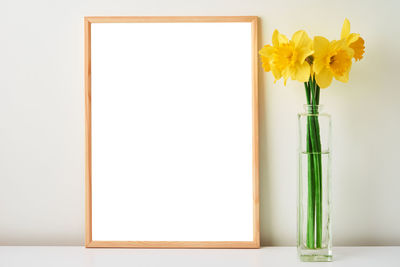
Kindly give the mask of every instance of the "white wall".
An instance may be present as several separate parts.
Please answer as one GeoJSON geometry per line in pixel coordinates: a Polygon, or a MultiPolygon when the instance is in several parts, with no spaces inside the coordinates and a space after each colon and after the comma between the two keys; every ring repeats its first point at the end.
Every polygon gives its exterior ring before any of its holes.
{"type": "MultiPolygon", "coordinates": [[[[1,0],[0,9],[0,244],[59,244],[82,245],[84,238],[84,116],[83,69],[83,15],[255,15],[261,18],[260,44],[270,43],[272,31],[276,28],[288,35],[299,29],[305,29],[312,35],[321,34],[331,39],[339,37],[341,26],[345,16],[350,19],[354,31],[360,32],[366,41],[366,57],[361,63],[354,64],[348,85],[336,82],[322,94],[322,101],[333,117],[333,199],[334,203],[333,232],[335,245],[400,245],[400,140],[400,88],[398,84],[400,53],[399,1],[359,1],[339,0],[335,1],[203,0],[145,0],[102,0],[92,1],[76,0],[62,1],[40,0],[33,1],[1,0]]],[[[280,82],[275,84],[269,72],[260,76],[261,196],[261,219],[262,241],[263,245],[295,245],[296,231],[296,178],[297,114],[304,102],[304,89],[300,83],[290,82],[286,88],[280,82]]]]}

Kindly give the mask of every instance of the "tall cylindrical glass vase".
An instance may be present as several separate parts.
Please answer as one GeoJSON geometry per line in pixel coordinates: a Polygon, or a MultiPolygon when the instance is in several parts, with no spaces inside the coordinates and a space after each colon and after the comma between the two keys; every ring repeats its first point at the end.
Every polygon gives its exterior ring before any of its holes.
{"type": "Polygon", "coordinates": [[[297,244],[299,257],[303,261],[332,261],[332,245],[331,222],[331,116],[323,111],[322,106],[316,105],[304,105],[304,111],[298,114],[299,132],[299,148],[298,155],[299,159],[298,188],[298,240],[297,244]]]}

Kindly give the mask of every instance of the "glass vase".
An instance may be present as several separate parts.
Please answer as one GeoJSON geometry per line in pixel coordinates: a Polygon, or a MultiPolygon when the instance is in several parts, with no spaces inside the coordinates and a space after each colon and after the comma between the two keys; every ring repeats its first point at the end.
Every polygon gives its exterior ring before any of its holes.
{"type": "Polygon", "coordinates": [[[298,254],[301,261],[332,261],[332,245],[331,222],[331,118],[329,114],[323,112],[322,106],[316,105],[304,105],[304,111],[298,114],[299,132],[299,148],[298,155],[299,159],[298,202],[298,237],[297,244],[298,254]]]}

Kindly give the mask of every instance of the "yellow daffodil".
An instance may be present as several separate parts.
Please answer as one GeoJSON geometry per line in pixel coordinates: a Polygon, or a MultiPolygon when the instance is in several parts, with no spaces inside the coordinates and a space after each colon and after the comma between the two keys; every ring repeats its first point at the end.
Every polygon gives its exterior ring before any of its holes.
{"type": "Polygon", "coordinates": [[[362,59],[363,57],[365,47],[363,38],[361,38],[359,34],[354,33],[350,33],[350,23],[348,19],[346,18],[343,25],[341,33],[341,39],[345,39],[347,44],[350,48],[354,50],[354,56],[353,56],[356,61],[362,59]]]}
{"type": "Polygon", "coordinates": [[[259,55],[261,56],[262,65],[263,69],[267,72],[271,71],[272,56],[276,48],[270,45],[266,45],[259,51],[259,55]]]}
{"type": "Polygon", "coordinates": [[[329,86],[334,78],[342,82],[348,82],[353,57],[357,61],[362,59],[364,54],[365,43],[358,33],[350,33],[350,23],[348,19],[345,19],[341,33],[341,39],[332,41],[320,36],[315,37],[314,40],[310,39],[306,32],[301,30],[294,33],[291,40],[284,35],[275,30],[272,37],[272,44],[264,46],[259,52],[261,59],[263,69],[267,72],[271,71],[276,81],[283,77],[285,86],[288,79],[296,80],[301,82],[305,82],[306,90],[312,87],[317,88],[325,88],[329,86]],[[309,77],[315,78],[315,81],[309,77]]]}
{"type": "Polygon", "coordinates": [[[308,81],[310,74],[310,64],[304,60],[313,53],[312,48],[312,40],[310,39],[305,31],[299,31],[293,34],[292,39],[289,41],[285,35],[281,34],[275,29],[272,39],[272,45],[265,45],[259,52],[263,65],[264,71],[272,71],[276,81],[283,77],[284,79],[284,83],[286,86],[286,82],[289,77],[293,80],[304,82],[308,81]]]}
{"type": "Polygon", "coordinates": [[[318,85],[322,88],[326,88],[331,84],[333,77],[338,80],[342,82],[347,82],[349,78],[349,72],[351,68],[352,63],[352,59],[354,55],[354,50],[348,46],[346,39],[342,39],[338,41],[330,41],[325,38],[317,35],[314,39],[314,53],[313,70],[315,73],[315,78],[318,85]]]}

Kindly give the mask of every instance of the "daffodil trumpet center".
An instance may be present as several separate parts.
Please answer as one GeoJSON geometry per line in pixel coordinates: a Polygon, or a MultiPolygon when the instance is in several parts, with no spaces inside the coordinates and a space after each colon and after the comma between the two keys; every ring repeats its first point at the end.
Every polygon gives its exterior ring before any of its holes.
{"type": "Polygon", "coordinates": [[[351,66],[351,56],[344,50],[338,50],[327,57],[327,66],[335,75],[340,76],[344,75],[346,72],[351,66]]]}
{"type": "Polygon", "coordinates": [[[295,65],[298,60],[298,52],[297,52],[292,44],[285,44],[278,48],[276,53],[273,58],[273,62],[278,69],[282,70],[288,66],[292,67],[295,66],[295,65]]]}

